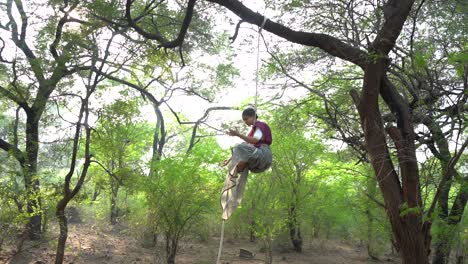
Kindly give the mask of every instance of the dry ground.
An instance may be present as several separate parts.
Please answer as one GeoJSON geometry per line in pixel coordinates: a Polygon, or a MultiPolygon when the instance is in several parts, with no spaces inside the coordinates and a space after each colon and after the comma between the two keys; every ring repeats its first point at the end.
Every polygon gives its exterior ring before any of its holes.
{"type": "MultiPolygon", "coordinates": [[[[82,224],[70,225],[65,259],[65,263],[81,264],[106,263],[110,264],[119,263],[125,264],[138,263],[164,263],[164,250],[162,246],[154,248],[144,248],[139,241],[124,233],[82,224]]],[[[353,247],[343,243],[321,240],[306,244],[303,253],[285,252],[274,252],[274,263],[283,264],[350,264],[373,263],[368,260],[365,249],[353,247]]],[[[21,252],[14,257],[7,249],[0,252],[0,263],[21,264],[30,264],[53,263],[55,254],[56,238],[52,237],[35,245],[30,242],[26,242],[21,252]]],[[[215,263],[218,249],[219,237],[213,237],[205,242],[183,242],[176,259],[176,264],[210,264],[215,263]]],[[[224,243],[222,259],[223,264],[258,264],[263,263],[264,255],[260,249],[260,245],[246,241],[241,241],[226,239],[224,243]],[[241,247],[255,253],[255,258],[251,260],[240,259],[238,255],[241,247]]],[[[396,258],[385,258],[379,263],[397,263],[396,258]]]]}

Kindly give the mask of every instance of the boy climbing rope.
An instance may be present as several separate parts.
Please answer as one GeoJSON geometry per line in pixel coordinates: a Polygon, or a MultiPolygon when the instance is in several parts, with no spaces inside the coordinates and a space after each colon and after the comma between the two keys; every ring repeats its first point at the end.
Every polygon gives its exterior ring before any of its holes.
{"type": "Polygon", "coordinates": [[[257,173],[263,172],[271,166],[272,160],[272,154],[270,148],[272,141],[272,135],[269,126],[265,123],[257,120],[258,116],[253,108],[246,108],[242,114],[242,118],[245,124],[252,127],[250,131],[247,135],[242,135],[236,130],[230,129],[228,133],[231,136],[237,136],[245,141],[233,147],[232,157],[223,163],[228,166],[228,174],[226,177],[221,197],[221,206],[223,210],[222,217],[226,221],[241,202],[243,193],[247,179],[248,173],[250,171],[257,173]]]}
{"type": "Polygon", "coordinates": [[[242,112],[242,118],[245,124],[252,127],[250,131],[247,135],[243,135],[236,130],[230,129],[228,133],[231,136],[236,136],[246,141],[234,147],[232,156],[238,161],[237,164],[231,172],[230,170],[230,176],[235,178],[239,175],[236,174],[243,172],[247,167],[250,171],[258,173],[264,171],[270,167],[272,160],[272,156],[270,148],[272,141],[272,137],[270,127],[265,123],[257,120],[258,117],[254,109],[248,108],[242,112]]]}

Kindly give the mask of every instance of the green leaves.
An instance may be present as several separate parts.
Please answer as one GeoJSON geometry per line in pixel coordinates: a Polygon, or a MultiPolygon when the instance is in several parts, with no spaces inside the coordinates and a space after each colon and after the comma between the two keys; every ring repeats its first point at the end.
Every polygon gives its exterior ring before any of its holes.
{"type": "Polygon", "coordinates": [[[468,44],[467,44],[462,51],[456,52],[449,54],[448,61],[451,64],[455,66],[456,72],[458,76],[458,77],[463,78],[463,77],[465,73],[465,68],[467,67],[468,63],[468,44]]]}
{"type": "Polygon", "coordinates": [[[222,87],[234,86],[233,80],[235,77],[240,76],[240,71],[232,64],[234,63],[230,63],[226,64],[218,64],[216,68],[216,85],[222,87]]]}
{"type": "Polygon", "coordinates": [[[419,50],[420,51],[416,51],[413,58],[413,62],[415,67],[418,71],[424,72],[425,69],[429,66],[429,62],[431,58],[432,54],[431,56],[430,51],[426,52],[419,50]]]}
{"type": "Polygon", "coordinates": [[[422,209],[419,207],[408,207],[408,205],[405,201],[400,207],[400,217],[404,217],[409,214],[420,214],[422,213],[422,209]]]}
{"type": "Polygon", "coordinates": [[[155,214],[152,222],[169,238],[181,238],[185,235],[192,225],[201,222],[205,214],[214,210],[215,206],[215,201],[214,196],[217,192],[217,186],[209,184],[206,177],[213,177],[213,175],[204,175],[202,170],[203,164],[199,157],[192,155],[188,156],[182,155],[164,159],[156,163],[156,168],[157,174],[146,179],[145,190],[149,207],[148,209],[155,214]]]}

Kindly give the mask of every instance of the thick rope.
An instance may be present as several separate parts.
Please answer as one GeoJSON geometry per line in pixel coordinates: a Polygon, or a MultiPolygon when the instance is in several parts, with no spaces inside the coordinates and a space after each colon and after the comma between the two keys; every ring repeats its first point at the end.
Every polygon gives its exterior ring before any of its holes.
{"type": "Polygon", "coordinates": [[[257,45],[257,49],[256,68],[256,72],[255,89],[254,108],[257,113],[257,111],[258,85],[258,76],[260,60],[259,58],[260,50],[260,42],[261,32],[267,20],[266,16],[264,16],[264,19],[258,31],[257,45]]]}
{"type": "Polygon", "coordinates": [[[221,258],[222,249],[223,245],[224,229],[225,224],[225,220],[223,218],[222,223],[221,233],[219,249],[217,259],[216,264],[221,264],[220,260],[221,258]]]}

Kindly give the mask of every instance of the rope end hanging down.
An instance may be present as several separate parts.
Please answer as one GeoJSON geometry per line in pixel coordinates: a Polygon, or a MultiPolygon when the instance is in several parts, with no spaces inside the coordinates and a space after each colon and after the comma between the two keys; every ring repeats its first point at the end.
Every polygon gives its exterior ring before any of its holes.
{"type": "Polygon", "coordinates": [[[221,235],[220,239],[220,243],[218,253],[216,264],[221,264],[220,259],[221,261],[221,256],[223,244],[224,232],[225,221],[227,220],[223,219],[222,222],[221,235]]]}

